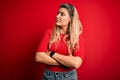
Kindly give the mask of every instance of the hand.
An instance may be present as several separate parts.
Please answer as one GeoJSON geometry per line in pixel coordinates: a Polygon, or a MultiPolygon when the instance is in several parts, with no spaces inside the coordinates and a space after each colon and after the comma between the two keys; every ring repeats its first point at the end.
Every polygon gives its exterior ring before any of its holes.
{"type": "Polygon", "coordinates": [[[47,51],[49,52],[46,52],[49,57],[51,52],[52,51],[47,51]]]}

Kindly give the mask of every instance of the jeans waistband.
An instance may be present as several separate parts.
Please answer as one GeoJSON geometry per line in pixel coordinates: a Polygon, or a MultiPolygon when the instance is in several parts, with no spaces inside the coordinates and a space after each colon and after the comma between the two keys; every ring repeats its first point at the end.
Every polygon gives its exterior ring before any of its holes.
{"type": "Polygon", "coordinates": [[[76,74],[76,70],[74,69],[70,71],[66,72],[53,72],[47,69],[45,70],[46,74],[50,75],[61,76],[69,77],[70,76],[73,74],[76,74]]]}

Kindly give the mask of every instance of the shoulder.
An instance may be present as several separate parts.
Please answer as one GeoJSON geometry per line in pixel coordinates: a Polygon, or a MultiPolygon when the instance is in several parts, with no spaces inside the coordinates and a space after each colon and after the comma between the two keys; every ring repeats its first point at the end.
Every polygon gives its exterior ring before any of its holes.
{"type": "Polygon", "coordinates": [[[80,35],[79,37],[79,41],[85,41],[85,39],[83,35],[80,35]]]}
{"type": "Polygon", "coordinates": [[[52,30],[53,29],[49,28],[47,29],[46,29],[44,34],[47,35],[49,35],[50,36],[52,32],[52,30]]]}
{"type": "Polygon", "coordinates": [[[85,37],[81,35],[79,38],[79,45],[81,46],[85,46],[85,41],[86,43],[85,38],[85,37]]]}
{"type": "Polygon", "coordinates": [[[49,29],[46,29],[45,33],[52,33],[52,29],[51,28],[47,28],[49,29]]]}

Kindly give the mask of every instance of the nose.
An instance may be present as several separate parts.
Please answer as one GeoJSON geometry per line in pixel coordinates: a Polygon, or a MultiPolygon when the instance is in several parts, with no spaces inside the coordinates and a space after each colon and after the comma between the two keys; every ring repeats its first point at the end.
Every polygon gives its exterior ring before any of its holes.
{"type": "Polygon", "coordinates": [[[57,14],[56,18],[58,19],[60,16],[60,14],[57,14]]]}

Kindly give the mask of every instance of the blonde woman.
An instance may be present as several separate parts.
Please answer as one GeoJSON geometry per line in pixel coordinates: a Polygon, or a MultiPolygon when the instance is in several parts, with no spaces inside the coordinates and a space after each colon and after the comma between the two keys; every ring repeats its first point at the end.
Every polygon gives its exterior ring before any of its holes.
{"type": "Polygon", "coordinates": [[[81,66],[84,55],[83,40],[81,37],[81,34],[83,30],[79,18],[76,8],[71,4],[67,3],[63,4],[62,3],[59,7],[57,16],[56,17],[56,24],[53,30],[49,29],[46,32],[40,44],[36,53],[36,54],[35,58],[36,62],[40,62],[46,64],[46,69],[43,75],[42,80],[77,80],[77,76],[76,69],[80,67],[81,66]]]}

